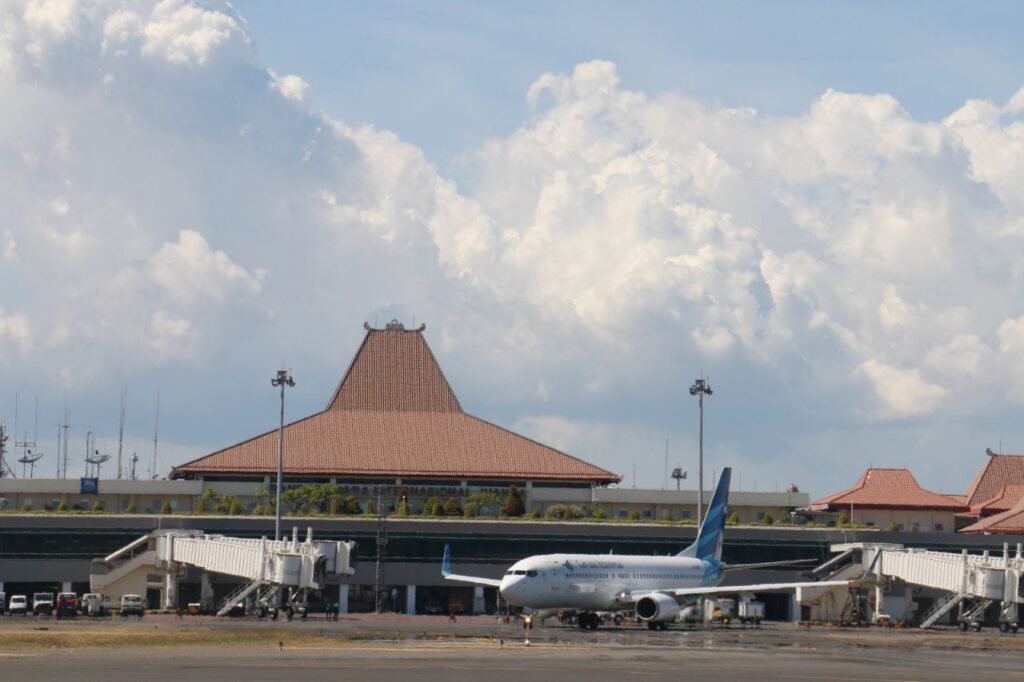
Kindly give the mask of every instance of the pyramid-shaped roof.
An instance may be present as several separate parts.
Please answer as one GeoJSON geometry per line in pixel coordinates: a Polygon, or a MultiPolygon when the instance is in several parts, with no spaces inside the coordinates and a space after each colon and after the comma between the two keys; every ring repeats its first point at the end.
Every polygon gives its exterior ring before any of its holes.
{"type": "Polygon", "coordinates": [[[966,492],[967,504],[971,507],[975,507],[995,497],[1005,485],[1024,485],[1024,455],[997,454],[989,451],[988,459],[966,492]]]}
{"type": "Polygon", "coordinates": [[[972,525],[963,528],[958,532],[970,533],[1024,534],[1024,497],[1022,497],[1009,510],[990,516],[982,518],[972,525]]]}
{"type": "MultiPolygon", "coordinates": [[[[285,426],[283,464],[286,474],[349,477],[424,477],[513,480],[587,481],[600,484],[620,481],[622,477],[557,450],[465,413],[423,337],[424,326],[410,331],[394,320],[383,329],[367,328],[367,336],[324,411],[285,426]]],[[[263,475],[276,473],[278,435],[275,429],[175,468],[171,477],[180,478],[202,475],[263,475]]]]}
{"type": "Polygon", "coordinates": [[[831,511],[847,509],[852,505],[856,508],[943,510],[958,512],[967,510],[965,505],[949,497],[923,489],[909,470],[902,468],[869,468],[853,487],[815,501],[808,507],[815,511],[831,511]]]}

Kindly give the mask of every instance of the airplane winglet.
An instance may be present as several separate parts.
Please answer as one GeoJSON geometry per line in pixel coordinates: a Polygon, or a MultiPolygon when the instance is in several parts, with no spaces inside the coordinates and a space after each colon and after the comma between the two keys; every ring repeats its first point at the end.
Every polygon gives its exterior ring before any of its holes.
{"type": "Polygon", "coordinates": [[[452,573],[452,566],[450,546],[447,542],[445,545],[442,566],[442,576],[446,577],[452,573]]]}

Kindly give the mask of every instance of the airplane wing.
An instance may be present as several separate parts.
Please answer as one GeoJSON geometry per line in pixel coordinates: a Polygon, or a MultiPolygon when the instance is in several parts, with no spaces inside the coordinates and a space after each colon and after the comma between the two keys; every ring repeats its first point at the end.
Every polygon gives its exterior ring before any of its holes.
{"type": "Polygon", "coordinates": [[[755,563],[737,564],[728,564],[721,568],[722,572],[734,571],[744,569],[751,569],[788,566],[793,564],[810,563],[816,563],[818,559],[804,559],[802,560],[793,560],[755,563]]]}
{"type": "Polygon", "coordinates": [[[494,587],[500,587],[502,580],[481,577],[460,575],[451,573],[451,556],[450,547],[447,543],[445,547],[442,566],[442,574],[445,579],[479,585],[494,587]]]}
{"type": "Polygon", "coordinates": [[[732,594],[748,592],[762,592],[800,588],[852,586],[857,584],[858,580],[835,580],[831,581],[809,581],[785,583],[771,583],[725,586],[686,588],[670,590],[663,591],[678,596],[725,594],[732,594]]]}

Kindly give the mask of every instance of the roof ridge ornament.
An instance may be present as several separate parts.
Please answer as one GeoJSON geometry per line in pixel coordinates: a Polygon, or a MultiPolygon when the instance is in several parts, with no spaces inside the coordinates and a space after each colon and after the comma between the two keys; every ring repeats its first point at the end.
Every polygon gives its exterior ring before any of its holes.
{"type": "Polygon", "coordinates": [[[410,331],[423,332],[426,327],[425,323],[421,323],[415,330],[406,330],[405,325],[396,318],[394,318],[389,322],[387,323],[383,329],[378,329],[370,326],[365,320],[363,326],[366,331],[410,331]]]}

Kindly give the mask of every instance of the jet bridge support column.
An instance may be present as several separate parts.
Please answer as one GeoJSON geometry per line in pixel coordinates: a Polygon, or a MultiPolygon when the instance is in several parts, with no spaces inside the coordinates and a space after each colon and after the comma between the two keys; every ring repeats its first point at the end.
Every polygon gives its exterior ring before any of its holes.
{"type": "Polygon", "coordinates": [[[349,614],[349,584],[339,584],[338,606],[339,606],[338,612],[341,614],[349,614]]]}
{"type": "Polygon", "coordinates": [[[214,608],[214,592],[210,575],[205,569],[201,574],[200,593],[200,609],[204,612],[211,612],[214,608]]]}
{"type": "Polygon", "coordinates": [[[485,613],[485,605],[484,588],[481,586],[475,586],[471,613],[474,615],[483,614],[485,613]]]}
{"type": "Polygon", "coordinates": [[[166,574],[163,607],[167,610],[172,610],[178,608],[178,583],[177,566],[169,562],[166,574]]]}

